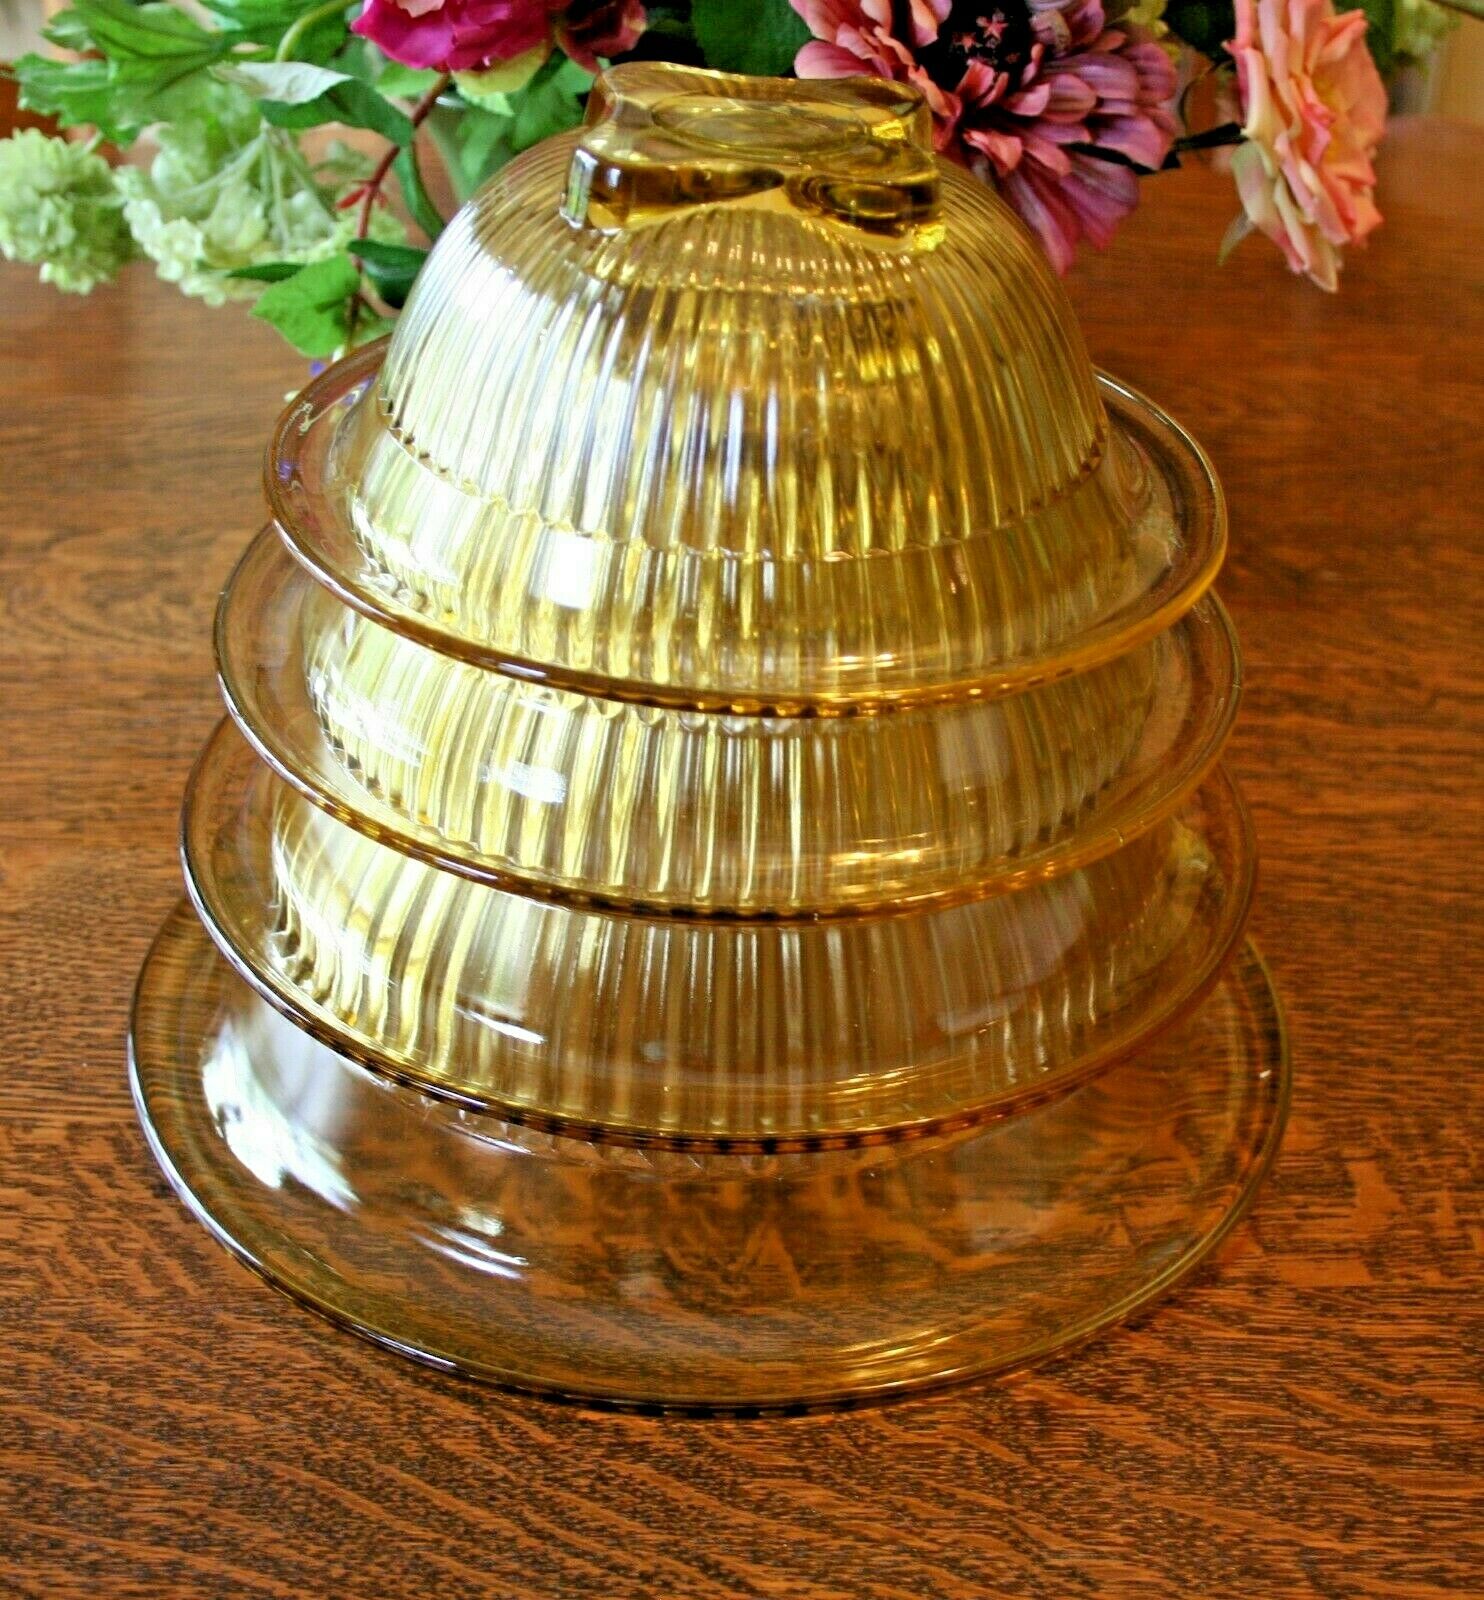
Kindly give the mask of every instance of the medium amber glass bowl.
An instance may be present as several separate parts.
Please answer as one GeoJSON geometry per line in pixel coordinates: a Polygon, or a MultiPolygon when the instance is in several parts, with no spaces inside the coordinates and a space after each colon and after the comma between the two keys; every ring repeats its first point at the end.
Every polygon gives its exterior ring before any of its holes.
{"type": "Polygon", "coordinates": [[[510,893],[433,868],[348,828],[276,778],[225,723],[201,760],[186,800],[185,855],[191,892],[226,954],[276,1005],[348,1054],[437,1094],[543,1126],[640,1143],[754,1147],[917,1136],[933,1127],[994,1116],[1092,1073],[1182,1014],[1208,987],[1240,935],[1250,897],[1254,858],[1247,819],[1235,791],[1222,774],[1162,824],[1098,863],[1013,893],[934,911],[823,924],[743,924],[607,915],[510,893]]]}
{"type": "Polygon", "coordinates": [[[555,690],[449,659],[347,609],[301,573],[269,530],[254,543],[225,591],[217,629],[220,674],[227,703],[249,739],[286,779],[343,820],[439,866],[521,892],[577,904],[708,917],[829,918],[970,899],[1068,871],[1132,840],[1167,816],[1215,762],[1238,704],[1238,657],[1227,617],[1212,597],[1169,631],[1090,671],[1012,696],[845,719],[783,719],[673,711],[555,690]]]}

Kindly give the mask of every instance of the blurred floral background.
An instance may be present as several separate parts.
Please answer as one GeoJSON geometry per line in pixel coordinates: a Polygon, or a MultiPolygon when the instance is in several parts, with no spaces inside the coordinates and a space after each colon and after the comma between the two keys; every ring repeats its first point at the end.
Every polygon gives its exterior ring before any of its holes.
{"type": "Polygon", "coordinates": [[[242,303],[311,358],[328,359],[387,330],[453,207],[520,150],[579,122],[594,74],[610,61],[660,59],[736,72],[882,76],[916,86],[929,103],[938,151],[996,190],[1033,231],[1057,271],[1073,270],[1079,251],[1107,244],[1149,183],[1185,160],[1215,161],[1232,176],[1232,226],[1212,244],[1212,270],[1234,248],[1276,247],[1292,271],[1333,292],[1347,253],[1381,225],[1373,160],[1391,114],[1420,109],[1476,119],[1484,114],[1484,0],[1365,0],[1345,11],[1329,0],[146,0],[0,0],[0,218],[0,251],[64,292],[89,293],[135,262],[211,304],[242,303]]]}

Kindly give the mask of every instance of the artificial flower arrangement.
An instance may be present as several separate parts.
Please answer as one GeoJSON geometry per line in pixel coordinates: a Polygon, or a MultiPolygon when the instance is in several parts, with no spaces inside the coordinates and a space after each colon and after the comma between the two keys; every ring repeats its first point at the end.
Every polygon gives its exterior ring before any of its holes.
{"type": "Polygon", "coordinates": [[[1276,242],[1292,269],[1333,290],[1343,249],[1378,226],[1373,160],[1387,117],[1383,74],[1425,55],[1447,23],[1431,0],[1363,0],[1364,9],[1336,14],[1331,0],[569,0],[204,0],[204,12],[162,0],[75,0],[46,34],[70,59],[26,55],[12,67],[23,105],[81,133],[65,139],[29,129],[0,142],[0,249],[64,291],[86,292],[141,256],[187,293],[214,303],[243,300],[308,356],[325,358],[385,331],[444,223],[429,188],[461,199],[523,148],[581,121],[587,88],[604,61],[657,58],[741,73],[884,77],[915,85],[931,107],[938,151],[995,188],[1034,231],[1057,270],[1067,270],[1080,244],[1104,245],[1137,202],[1140,182],[1194,150],[1228,145],[1240,209],[1224,249],[1255,228],[1276,242]],[[1185,126],[1195,101],[1219,108],[1203,129],[1185,126]],[[425,183],[425,162],[444,164],[448,183],[425,183]],[[334,128],[362,130],[348,146],[334,128]]]}

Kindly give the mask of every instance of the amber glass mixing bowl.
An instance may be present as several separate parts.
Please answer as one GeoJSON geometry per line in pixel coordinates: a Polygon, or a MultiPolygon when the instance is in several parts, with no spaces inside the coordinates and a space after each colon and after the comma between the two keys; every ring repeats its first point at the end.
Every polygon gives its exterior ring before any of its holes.
{"type": "Polygon", "coordinates": [[[886,1394],[1024,1362],[1125,1314],[1203,1258],[1243,1210],[1275,1147],[1288,1083],[1280,1023],[1261,963],[1240,948],[1255,860],[1242,800],[1217,761],[1238,702],[1238,653],[1211,583],[1225,548],[1224,504],[1208,461],[1182,431],[1139,394],[1093,370],[1063,293],[1028,234],[986,186],[933,158],[928,112],[915,92],[874,79],[801,84],[631,63],[599,77],[584,126],[514,160],[458,214],[434,248],[392,339],[347,356],[288,406],[267,451],[268,528],[223,593],[216,647],[231,718],[203,754],[185,804],[186,909],[167,924],[139,986],[131,1058],[142,1120],[172,1181],[218,1236],[289,1292],[392,1347],[483,1377],[620,1404],[761,1408],[886,1394]]]}

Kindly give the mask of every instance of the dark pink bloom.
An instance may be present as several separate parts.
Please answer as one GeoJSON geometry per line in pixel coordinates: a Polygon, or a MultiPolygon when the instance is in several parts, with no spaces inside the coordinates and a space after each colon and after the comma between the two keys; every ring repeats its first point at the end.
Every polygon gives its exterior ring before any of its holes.
{"type": "Polygon", "coordinates": [[[647,18],[642,0],[577,0],[561,9],[556,31],[557,42],[567,55],[590,70],[597,70],[599,56],[608,59],[633,49],[645,29],[647,18]]]}
{"type": "Polygon", "coordinates": [[[1118,157],[1144,168],[1158,168],[1168,154],[1178,128],[1170,106],[1177,88],[1174,67],[1163,49],[1134,27],[1108,27],[1100,0],[790,0],[816,37],[800,50],[795,67],[802,78],[872,74],[910,83],[922,92],[932,110],[938,149],[993,184],[1037,233],[1057,271],[1066,271],[1082,238],[1104,246],[1137,200],[1138,175],[1118,157]]]}
{"type": "Polygon", "coordinates": [[[631,49],[644,29],[645,15],[642,0],[577,0],[572,5],[550,0],[368,0],[352,30],[376,44],[387,56],[408,66],[446,71],[472,71],[556,44],[588,69],[595,69],[598,56],[611,56],[631,49]]]}

